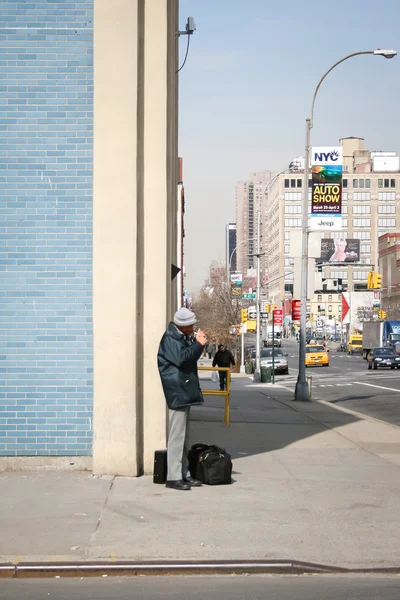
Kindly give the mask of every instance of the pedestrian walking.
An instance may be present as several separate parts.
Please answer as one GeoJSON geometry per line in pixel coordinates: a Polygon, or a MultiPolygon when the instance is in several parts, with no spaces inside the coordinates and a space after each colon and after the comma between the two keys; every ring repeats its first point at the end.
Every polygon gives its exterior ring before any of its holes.
{"type": "Polygon", "coordinates": [[[209,359],[212,359],[214,357],[217,347],[216,349],[216,344],[217,343],[213,342],[212,343],[208,345],[207,350],[208,355],[209,359]]]}
{"type": "MultiPolygon", "coordinates": [[[[230,350],[226,349],[224,345],[220,344],[213,360],[212,366],[225,367],[235,366],[234,358],[230,350]]],[[[226,389],[226,383],[227,371],[219,371],[220,386],[220,390],[226,389]]]]}
{"type": "Polygon", "coordinates": [[[174,318],[163,335],[158,349],[158,368],[166,400],[169,410],[169,430],[167,446],[167,463],[168,467],[166,487],[178,490],[189,490],[202,485],[200,481],[190,476],[188,457],[189,445],[189,412],[191,406],[203,404],[203,399],[197,369],[197,361],[201,357],[206,341],[206,337],[203,331],[199,330],[193,339],[194,327],[197,320],[195,314],[187,308],[181,308],[175,313],[174,318]]]}

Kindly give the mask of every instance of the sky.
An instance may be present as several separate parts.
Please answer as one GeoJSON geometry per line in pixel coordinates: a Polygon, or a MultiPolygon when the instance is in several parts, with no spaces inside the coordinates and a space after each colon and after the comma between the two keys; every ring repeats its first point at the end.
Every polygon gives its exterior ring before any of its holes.
{"type": "MultiPolygon", "coordinates": [[[[225,256],[225,224],[236,221],[235,186],[238,181],[247,179],[251,172],[266,170],[279,171],[287,167],[293,157],[304,156],[305,120],[310,114],[312,98],[318,81],[333,64],[351,52],[393,47],[400,52],[400,2],[396,0],[361,0],[326,2],[311,0],[278,2],[269,0],[180,0],[180,29],[184,29],[188,15],[194,17],[197,28],[190,41],[190,51],[179,80],[179,155],[183,157],[183,176],[186,206],[185,271],[185,286],[191,294],[198,291],[208,276],[211,260],[223,261],[225,256]]],[[[399,93],[400,89],[400,56],[388,61],[380,56],[356,56],[339,65],[323,82],[316,101],[311,141],[313,146],[338,145],[338,138],[352,136],[365,138],[365,149],[400,151],[399,93]]],[[[186,50],[187,36],[180,36],[180,57],[182,62],[186,50]]]]}

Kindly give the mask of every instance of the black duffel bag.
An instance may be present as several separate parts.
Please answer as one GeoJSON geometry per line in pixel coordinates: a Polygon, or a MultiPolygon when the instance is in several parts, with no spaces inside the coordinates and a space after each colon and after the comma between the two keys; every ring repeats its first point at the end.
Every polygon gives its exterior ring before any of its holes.
{"type": "Polygon", "coordinates": [[[191,476],[199,480],[208,485],[218,485],[231,484],[232,466],[232,462],[230,454],[226,452],[226,450],[214,445],[198,444],[194,444],[188,454],[189,466],[191,476]]]}

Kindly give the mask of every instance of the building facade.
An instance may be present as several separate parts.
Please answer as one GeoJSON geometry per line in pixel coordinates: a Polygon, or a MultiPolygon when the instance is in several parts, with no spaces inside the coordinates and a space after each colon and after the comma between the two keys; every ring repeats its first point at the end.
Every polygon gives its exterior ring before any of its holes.
{"type": "Polygon", "coordinates": [[[92,469],[99,474],[137,475],[152,470],[154,449],[166,447],[166,407],[158,374],[156,357],[159,340],[177,304],[176,286],[171,281],[171,265],[177,262],[177,58],[178,0],[81,0],[19,3],[4,0],[0,5],[3,68],[0,91],[2,105],[0,167],[2,203],[0,301],[1,305],[0,468],[71,467],[92,469]]]}
{"type": "MultiPolygon", "coordinates": [[[[247,181],[238,182],[236,186],[236,215],[237,237],[237,271],[242,274],[244,279],[248,278],[250,279],[255,277],[256,265],[256,259],[254,255],[257,249],[257,211],[260,210],[262,217],[265,213],[265,188],[267,184],[273,176],[273,173],[269,171],[252,173],[247,181]]],[[[265,269],[265,258],[262,256],[262,273],[265,269]]]]}
{"type": "Polygon", "coordinates": [[[387,314],[387,319],[400,320],[400,233],[398,231],[383,235],[379,239],[379,272],[382,276],[381,303],[381,307],[387,314]]]}
{"type": "Polygon", "coordinates": [[[226,225],[225,232],[225,248],[226,262],[228,275],[237,271],[237,254],[236,250],[237,244],[237,236],[236,223],[230,223],[226,225]]]}
{"type": "MultiPolygon", "coordinates": [[[[330,281],[332,286],[341,279],[343,283],[343,290],[356,291],[366,290],[367,284],[367,275],[372,265],[378,266],[378,238],[383,234],[400,229],[400,184],[399,157],[393,152],[371,152],[364,149],[364,140],[360,138],[346,138],[339,140],[343,150],[343,208],[342,231],[314,234],[321,238],[328,237],[337,239],[356,238],[360,240],[360,262],[353,266],[333,267],[323,266],[321,276],[323,281],[330,281]]],[[[286,277],[279,280],[269,286],[269,297],[277,304],[293,293],[294,272],[296,261],[301,257],[301,239],[303,184],[303,171],[298,169],[289,173],[280,175],[270,189],[266,201],[266,218],[263,232],[267,255],[266,269],[268,279],[272,280],[286,273],[286,277]]],[[[311,189],[308,189],[309,213],[311,210],[311,189]]],[[[309,257],[318,258],[317,254],[309,252],[309,257]]]]}

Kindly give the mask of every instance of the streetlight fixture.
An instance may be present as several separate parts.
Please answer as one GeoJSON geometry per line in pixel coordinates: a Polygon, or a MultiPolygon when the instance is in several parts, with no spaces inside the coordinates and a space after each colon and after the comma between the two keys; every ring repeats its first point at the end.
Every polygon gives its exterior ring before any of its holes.
{"type": "Polygon", "coordinates": [[[355,56],[367,54],[381,56],[385,58],[390,59],[397,55],[396,50],[389,50],[375,49],[377,50],[355,52],[346,56],[334,64],[321,78],[315,90],[312,103],[311,112],[311,118],[306,119],[305,163],[304,168],[303,193],[302,234],[301,286],[301,303],[299,353],[299,369],[294,398],[297,401],[310,401],[309,391],[306,379],[306,370],[305,366],[306,350],[306,314],[308,266],[308,195],[309,163],[310,141],[310,132],[313,125],[314,107],[317,94],[322,83],[329,73],[341,63],[355,56]]]}

